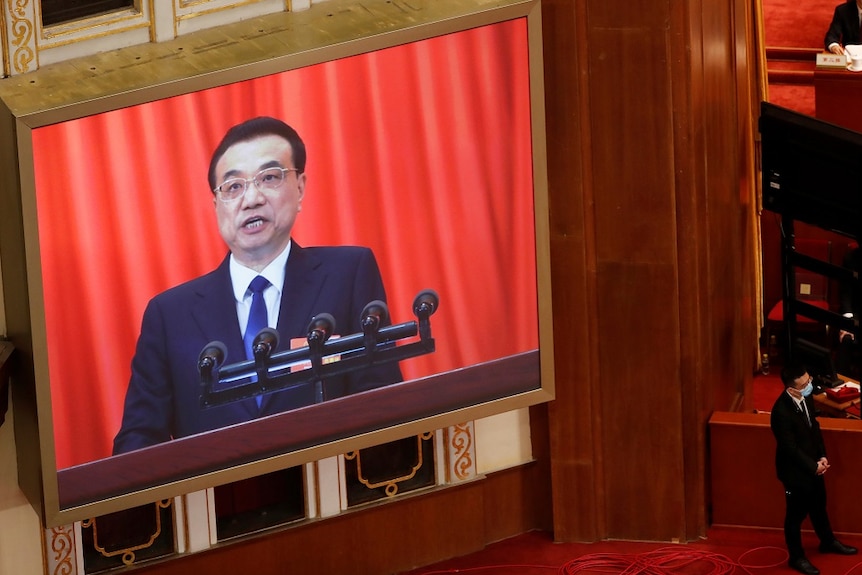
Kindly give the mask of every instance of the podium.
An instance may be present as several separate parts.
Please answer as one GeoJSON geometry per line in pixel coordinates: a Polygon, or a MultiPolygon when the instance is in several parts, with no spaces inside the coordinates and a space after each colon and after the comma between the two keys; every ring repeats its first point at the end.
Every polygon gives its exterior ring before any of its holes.
{"type": "MultiPolygon", "coordinates": [[[[203,476],[226,466],[236,466],[292,453],[302,460],[304,451],[316,446],[330,445],[333,455],[339,453],[339,440],[360,437],[398,422],[416,421],[432,429],[441,415],[494,400],[541,389],[539,350],[531,350],[514,355],[418,379],[397,383],[229,427],[179,439],[58,471],[57,480],[60,509],[65,509],[94,503],[104,499],[167,484],[166,492],[172,492],[171,482],[203,476]]],[[[285,461],[285,467],[302,461],[285,461]]],[[[161,498],[165,494],[159,493],[152,498],[161,498]]]]}

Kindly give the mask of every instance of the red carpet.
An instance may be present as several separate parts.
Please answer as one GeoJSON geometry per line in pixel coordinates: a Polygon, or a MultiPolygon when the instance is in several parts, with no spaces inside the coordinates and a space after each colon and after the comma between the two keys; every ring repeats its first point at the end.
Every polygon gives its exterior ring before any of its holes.
{"type": "MultiPolygon", "coordinates": [[[[786,564],[788,559],[782,531],[724,527],[710,529],[706,538],[686,544],[610,541],[591,543],[554,543],[550,535],[543,532],[531,532],[490,545],[483,551],[408,572],[401,575],[444,575],[456,573],[508,575],[540,575],[554,573],[565,575],[577,573],[615,573],[657,575],[716,575],[736,573],[795,573],[786,564]]],[[[803,539],[809,560],[824,573],[845,574],[858,569],[862,563],[861,556],[822,555],[817,550],[817,538],[810,532],[804,532],[803,539]]],[[[843,535],[839,538],[848,545],[862,546],[862,535],[843,535]]]]}
{"type": "MultiPolygon", "coordinates": [[[[765,29],[764,33],[766,46],[772,48],[803,48],[824,49],[823,40],[835,7],[841,0],[811,0],[801,3],[796,0],[763,0],[763,6],[765,29]]],[[[768,87],[768,102],[811,116],[815,116],[815,105],[813,84],[781,84],[771,81],[768,87]]],[[[800,63],[771,61],[766,64],[769,70],[801,69],[813,71],[814,63],[810,61],[800,63]]]]}
{"type": "Polygon", "coordinates": [[[815,107],[814,90],[813,85],[787,84],[780,84],[770,83],[768,87],[768,101],[776,105],[805,114],[815,116],[815,107]]]}
{"type": "Polygon", "coordinates": [[[822,48],[825,34],[831,21],[835,6],[839,4],[842,0],[806,0],[802,2],[795,0],[763,0],[763,7],[765,28],[766,47],[822,48]]]}

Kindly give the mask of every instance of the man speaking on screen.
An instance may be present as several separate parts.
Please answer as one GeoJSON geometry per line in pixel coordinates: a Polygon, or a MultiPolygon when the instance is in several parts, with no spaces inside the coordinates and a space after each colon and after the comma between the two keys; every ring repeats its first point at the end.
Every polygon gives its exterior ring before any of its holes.
{"type": "MultiPolygon", "coordinates": [[[[121,428],[114,440],[114,455],[315,403],[313,385],[295,387],[210,408],[201,408],[198,357],[209,342],[220,341],[226,345],[228,362],[247,359],[248,350],[244,338],[265,304],[267,326],[279,332],[280,348],[289,347],[290,338],[305,338],[311,318],[320,313],[332,314],[338,332],[344,335],[361,332],[360,317],[365,305],[375,300],[386,301],[382,279],[374,255],[369,248],[348,246],[302,248],[290,234],[301,208],[306,186],[306,149],[295,129],[272,117],[256,117],[230,128],[212,154],[208,175],[219,232],[230,252],[214,271],[158,294],[147,304],[132,364],[132,372],[126,396],[121,428]]],[[[398,363],[390,363],[326,380],[327,400],[402,380],[398,363]]]]}

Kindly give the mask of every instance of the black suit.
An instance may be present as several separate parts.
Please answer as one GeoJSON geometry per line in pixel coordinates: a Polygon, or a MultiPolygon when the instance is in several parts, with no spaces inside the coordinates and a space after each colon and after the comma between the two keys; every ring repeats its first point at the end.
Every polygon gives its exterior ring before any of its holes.
{"type": "Polygon", "coordinates": [[[830,544],[835,540],[830,524],[826,508],[826,492],[823,476],[816,473],[819,459],[827,455],[819,425],[814,415],[814,405],[810,397],[804,400],[811,417],[809,423],[803,410],[785,390],[775,402],[771,414],[771,428],[777,443],[775,462],[777,474],[785,489],[786,507],[784,534],[791,562],[805,556],[801,539],[801,525],[806,516],[810,516],[812,525],[821,543],[830,544]]]}
{"type": "Polygon", "coordinates": [[[836,7],[828,30],[825,36],[824,42],[827,51],[831,43],[837,43],[842,46],[862,43],[862,39],[860,39],[860,24],[859,15],[855,0],[849,0],[844,3],[836,7]]]}
{"type": "MultiPolygon", "coordinates": [[[[208,409],[200,408],[197,363],[201,349],[213,340],[222,341],[228,349],[227,363],[245,359],[245,351],[237,316],[227,256],[215,271],[154,296],[146,309],[132,367],[132,374],[126,396],[122,426],[114,442],[114,454],[120,453],[286,411],[314,403],[315,397],[312,386],[284,390],[264,396],[260,408],[253,398],[208,409]]],[[[338,336],[361,332],[360,318],[362,309],[370,301],[386,299],[382,279],[373,253],[368,248],[343,246],[303,248],[294,242],[288,258],[277,329],[280,335],[279,350],[289,349],[291,338],[305,338],[312,317],[323,311],[334,316],[338,336]]],[[[337,398],[402,380],[397,363],[389,363],[326,380],[327,398],[337,398]]]]}

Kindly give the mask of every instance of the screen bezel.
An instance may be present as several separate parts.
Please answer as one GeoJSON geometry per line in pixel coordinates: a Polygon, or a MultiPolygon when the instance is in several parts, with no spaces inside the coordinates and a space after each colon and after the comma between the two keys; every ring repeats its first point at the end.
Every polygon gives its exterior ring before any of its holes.
{"type": "MultiPolygon", "coordinates": [[[[4,198],[6,232],[1,237],[3,271],[23,269],[27,279],[26,288],[4,281],[4,296],[10,335],[21,353],[16,399],[16,435],[20,461],[37,451],[40,455],[37,467],[22,462],[19,482],[33,504],[39,507],[46,526],[51,527],[333,455],[437,428],[549,401],[554,394],[550,270],[540,7],[538,0],[499,3],[493,8],[467,10],[443,0],[418,18],[389,22],[391,29],[381,34],[374,23],[351,19],[347,26],[314,10],[284,16],[291,26],[310,25],[310,32],[298,39],[286,32],[281,54],[273,57],[271,44],[264,59],[260,54],[224,53],[224,59],[205,54],[195,62],[187,56],[177,61],[195,65],[167,67],[176,77],[151,78],[144,74],[115,74],[107,86],[95,86],[90,93],[59,89],[34,99],[3,90],[3,148],[11,151],[3,183],[21,195],[4,198]],[[540,382],[513,380],[509,387],[479,389],[476,395],[424,413],[418,410],[368,424],[350,438],[320,438],[312,445],[293,445],[289,451],[225,467],[202,470],[194,476],[160,481],[151,485],[139,485],[125,493],[107,492],[102,496],[69,505],[60,494],[63,476],[55,466],[44,314],[38,240],[32,131],[42,126],[275,73],[520,17],[527,17],[529,40],[537,284],[539,324],[539,353],[525,360],[540,365],[540,382]],[[8,214],[22,214],[19,222],[8,214]]],[[[369,408],[389,390],[381,390],[341,400],[339,409],[369,408]]],[[[108,464],[111,474],[145,465],[146,456],[131,452],[108,464]]],[[[35,83],[42,91],[61,81],[63,76],[46,70],[20,80],[25,87],[35,83]]],[[[87,480],[89,471],[97,474],[100,462],[73,470],[79,479],[87,480]]],[[[224,28],[218,34],[239,33],[253,22],[224,28]]],[[[142,450],[159,458],[162,445],[142,450]]],[[[310,418],[327,406],[313,406],[306,411],[310,418]]],[[[72,69],[76,76],[87,73],[72,69]]]]}

